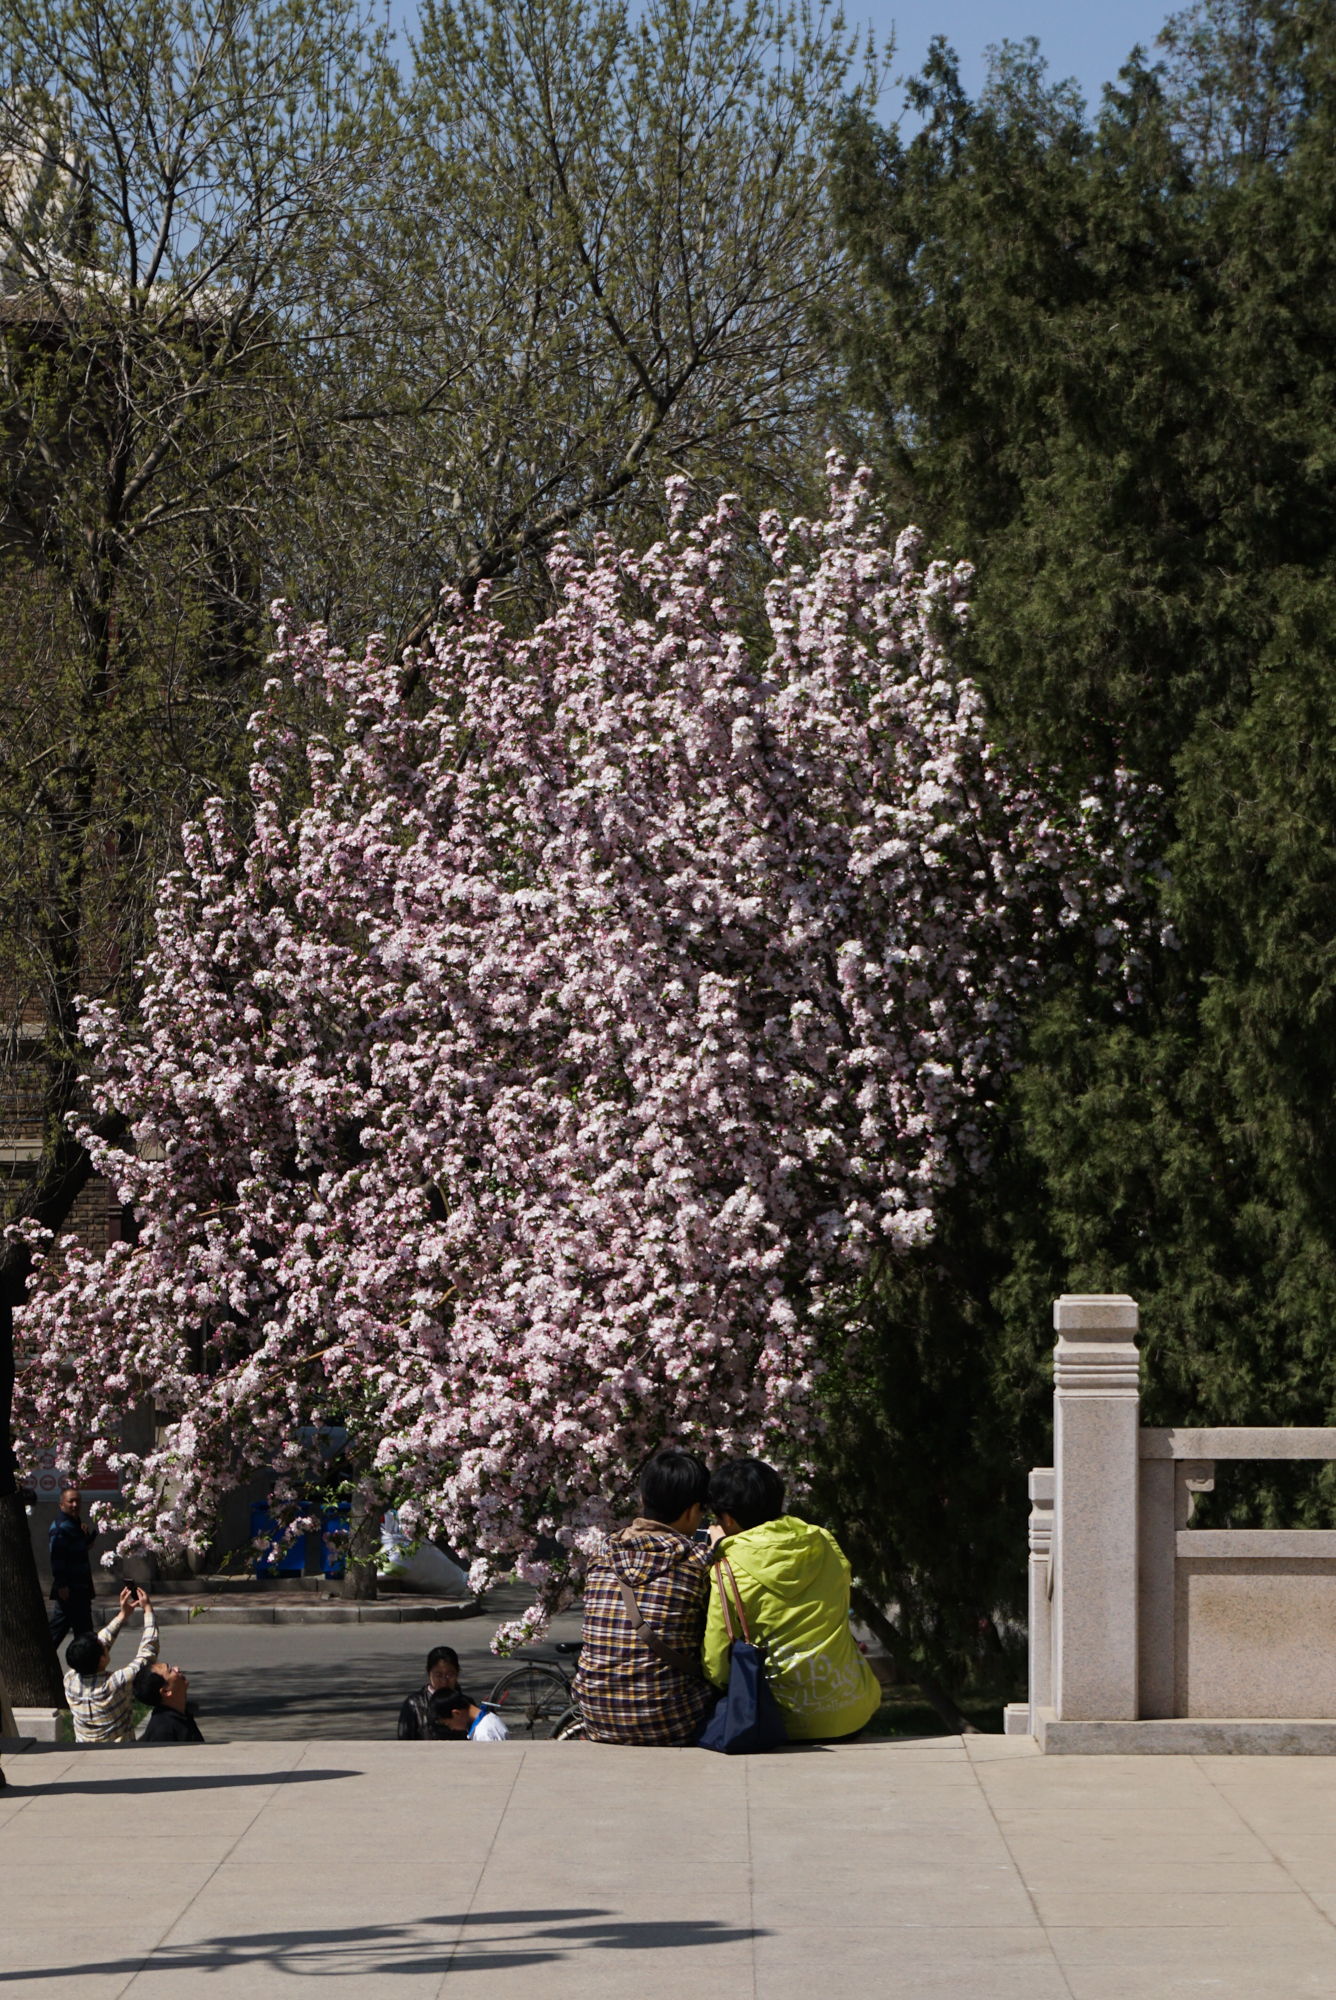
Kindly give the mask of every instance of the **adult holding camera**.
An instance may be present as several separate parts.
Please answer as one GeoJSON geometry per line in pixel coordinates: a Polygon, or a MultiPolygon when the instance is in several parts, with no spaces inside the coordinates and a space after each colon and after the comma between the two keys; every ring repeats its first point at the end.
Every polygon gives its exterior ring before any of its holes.
{"type": "Polygon", "coordinates": [[[160,1644],[154,1611],[146,1591],[123,1588],[120,1595],[120,1610],[107,1627],[98,1632],[87,1631],[71,1638],[66,1654],[65,1694],[72,1713],[76,1742],[95,1745],[133,1741],[133,1684],[137,1672],[156,1658],[160,1644]],[[136,1656],[127,1666],[113,1672],[110,1667],[111,1649],[127,1617],[137,1608],[143,1612],[144,1629],[136,1656]]]}
{"type": "Polygon", "coordinates": [[[438,1645],[429,1651],[426,1663],[426,1680],[419,1690],[405,1699],[399,1715],[396,1734],[399,1740],[425,1740],[432,1738],[431,1707],[434,1697],[457,1691],[459,1687],[459,1662],[457,1653],[449,1645],[438,1645]]]}

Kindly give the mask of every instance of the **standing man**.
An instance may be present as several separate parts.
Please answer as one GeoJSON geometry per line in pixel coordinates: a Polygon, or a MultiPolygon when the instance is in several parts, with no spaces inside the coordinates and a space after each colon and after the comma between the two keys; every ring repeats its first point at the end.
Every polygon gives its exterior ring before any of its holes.
{"type": "Polygon", "coordinates": [[[68,1633],[80,1634],[93,1631],[93,1587],[89,1551],[96,1538],[96,1529],[82,1523],[78,1483],[71,1480],[63,1483],[59,1501],[59,1510],[48,1531],[52,1576],[50,1624],[54,1643],[58,1646],[68,1633]]]}

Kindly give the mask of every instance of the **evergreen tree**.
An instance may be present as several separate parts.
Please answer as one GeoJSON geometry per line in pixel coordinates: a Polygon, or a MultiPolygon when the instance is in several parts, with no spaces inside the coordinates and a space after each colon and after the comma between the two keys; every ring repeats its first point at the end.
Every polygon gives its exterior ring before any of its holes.
{"type": "MultiPolygon", "coordinates": [[[[860,293],[840,326],[854,407],[872,412],[899,504],[980,572],[968,662],[991,699],[995,727],[1078,790],[1121,762],[1157,791],[1165,932],[1143,1009],[1120,1015],[1089,970],[1073,960],[1032,1016],[1026,1062],[999,1120],[991,1182],[960,1187],[952,1216],[912,1274],[887,1273],[849,1307],[866,1325],[857,1379],[836,1375],[819,1492],[844,1521],[868,1585],[899,1602],[905,1638],[956,1673],[988,1652],[996,1609],[1018,1609],[1023,1581],[1025,1464],[1045,1461],[1050,1299],[1060,1291],[1128,1290],[1141,1301],[1147,1419],[1170,1423],[1326,1423],[1336,1408],[1336,1144],[1332,967],[1336,933],[1336,671],[1331,634],[1336,571],[1336,144],[1336,9],[1294,0],[1221,0],[1167,24],[1157,65],[1136,50],[1092,124],[1071,84],[1050,85],[1034,43],[1000,49],[979,102],[962,93],[953,56],[940,42],[909,94],[924,123],[909,144],[851,111],[839,139],[839,207],[860,293]]],[[[1224,1500],[1239,1520],[1327,1520],[1325,1482],[1268,1473],[1224,1500]]]]}

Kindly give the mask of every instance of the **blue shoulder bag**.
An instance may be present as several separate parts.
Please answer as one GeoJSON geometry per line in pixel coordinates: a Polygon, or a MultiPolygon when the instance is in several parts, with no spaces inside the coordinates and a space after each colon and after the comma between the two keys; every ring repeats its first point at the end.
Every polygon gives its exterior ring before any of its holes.
{"type": "Polygon", "coordinates": [[[740,1754],[770,1749],[788,1741],[785,1721],[765,1673],[766,1645],[763,1639],[751,1640],[735,1578],[727,1561],[720,1557],[715,1570],[730,1649],[729,1684],[699,1740],[699,1746],[726,1754],[740,1754]],[[729,1593],[724,1584],[725,1573],[733,1595],[740,1635],[735,1637],[730,1613],[729,1593]]]}

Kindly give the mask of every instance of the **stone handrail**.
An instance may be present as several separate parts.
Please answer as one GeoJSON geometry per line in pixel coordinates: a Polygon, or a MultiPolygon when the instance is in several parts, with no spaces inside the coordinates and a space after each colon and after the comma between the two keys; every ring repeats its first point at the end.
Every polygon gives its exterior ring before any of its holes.
{"type": "Polygon", "coordinates": [[[1336,1427],[1251,1428],[1243,1427],[1232,1429],[1142,1429],[1139,1434],[1139,1455],[1143,1459],[1210,1460],[1330,1461],[1336,1458],[1336,1427]]]}
{"type": "Polygon", "coordinates": [[[1007,1728],[1029,1729],[1045,1749],[1336,1748],[1336,1529],[1192,1529],[1196,1496],[1213,1489],[1216,1461],[1336,1461],[1336,1427],[1140,1428],[1138,1308],[1129,1296],[1067,1296],[1055,1303],[1054,1465],[1030,1472],[1029,1700],[1008,1710],[1007,1728]]]}

